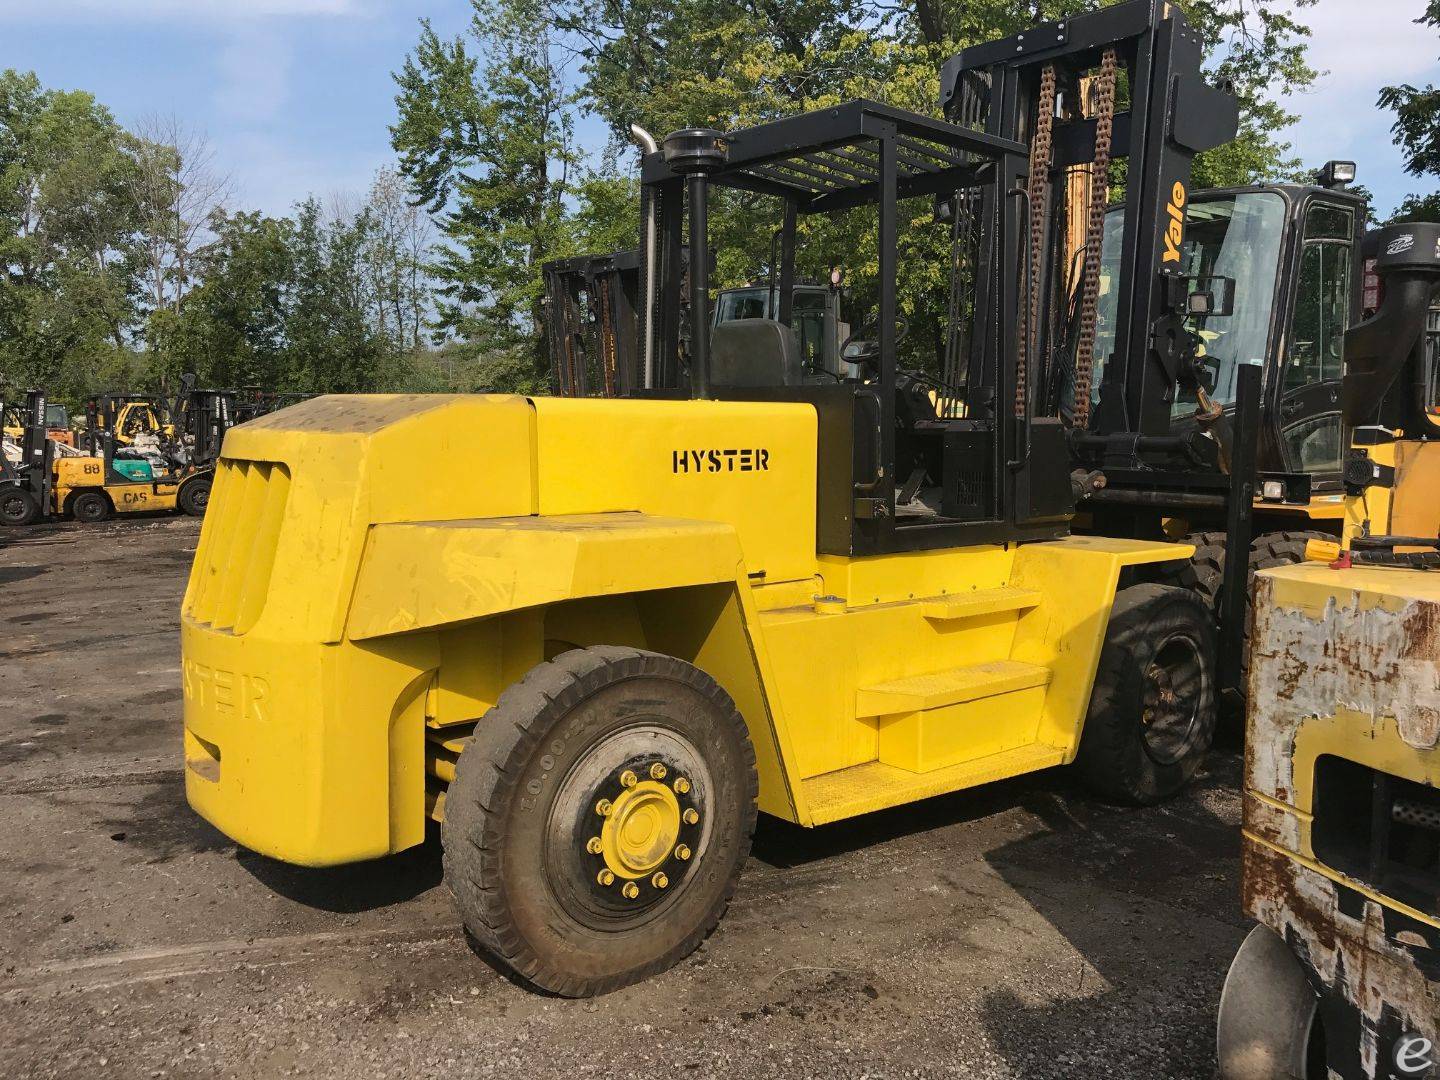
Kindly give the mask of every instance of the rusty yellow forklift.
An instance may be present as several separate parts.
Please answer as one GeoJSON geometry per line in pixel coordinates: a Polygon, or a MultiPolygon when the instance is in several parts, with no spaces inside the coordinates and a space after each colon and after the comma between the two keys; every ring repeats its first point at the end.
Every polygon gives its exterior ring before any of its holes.
{"type": "Polygon", "coordinates": [[[1353,443],[1345,463],[1346,525],[1344,548],[1313,545],[1315,561],[1258,575],[1245,784],[1243,897],[1246,912],[1259,921],[1233,962],[1220,1005],[1218,1051],[1223,1080],[1407,1078],[1440,1076],[1440,744],[1440,358],[1425,334],[1429,306],[1440,296],[1440,225],[1411,224],[1383,228],[1367,237],[1374,313],[1346,335],[1343,407],[1353,443]]]}
{"type": "MultiPolygon", "coordinates": [[[[384,856],[423,842],[428,821],[440,822],[447,879],[472,937],[524,980],[562,995],[596,995],[664,970],[692,951],[721,917],[747,853],[757,810],[810,827],[1070,762],[1102,796],[1146,804],[1178,792],[1202,764],[1216,719],[1210,613],[1192,591],[1151,583],[1122,588],[1122,574],[1191,556],[1190,545],[1070,534],[1075,495],[1063,425],[1030,409],[1019,342],[1028,302],[1020,290],[1028,245],[1027,142],[861,100],[733,132],[680,130],[644,158],[640,340],[654,365],[683,372],[674,389],[609,399],[496,396],[346,396],[317,398],[230,431],[182,608],[186,789],[192,807],[242,845],[293,864],[330,865],[384,856]],[[903,207],[948,190],[972,200],[985,256],[974,272],[982,302],[967,306],[968,415],[920,415],[897,370],[896,275],[903,207]],[[790,308],[797,217],[861,206],[878,208],[879,317],[861,357],[872,378],[807,384],[790,308]],[[782,226],[779,318],[711,324],[706,259],[682,275],[681,249],[707,250],[707,205],[717,187],[773,197],[782,226]],[[689,333],[681,333],[681,287],[688,288],[689,333]]],[[[1163,124],[1132,121],[1131,184],[1159,195],[1186,181],[1192,154],[1234,135],[1235,100],[1200,79],[1200,44],[1177,8],[1138,0],[997,44],[998,56],[1033,49],[1081,69],[1121,60],[1163,124]]],[[[1164,214],[1131,216],[1136,267],[1159,321],[1206,301],[1164,274],[1164,214]]],[[[990,75],[1003,110],[1033,105],[1037,86],[1027,73],[996,64],[990,75]]]]}

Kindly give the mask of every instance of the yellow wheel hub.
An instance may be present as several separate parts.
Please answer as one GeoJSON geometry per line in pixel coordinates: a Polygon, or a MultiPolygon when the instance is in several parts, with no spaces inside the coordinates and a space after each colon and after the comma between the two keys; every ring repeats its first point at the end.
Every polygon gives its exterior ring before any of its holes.
{"type": "Polygon", "coordinates": [[[615,798],[605,819],[600,836],[600,847],[606,866],[619,876],[629,879],[644,878],[663,864],[675,849],[681,826],[681,810],[674,793],[669,787],[653,780],[646,780],[626,788],[615,798]]]}

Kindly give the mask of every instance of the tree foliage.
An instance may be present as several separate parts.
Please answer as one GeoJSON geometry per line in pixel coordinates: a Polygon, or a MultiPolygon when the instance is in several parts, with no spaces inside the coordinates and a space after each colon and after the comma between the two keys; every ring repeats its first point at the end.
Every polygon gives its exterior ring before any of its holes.
{"type": "MultiPolygon", "coordinates": [[[[1415,176],[1440,176],[1440,89],[1430,83],[1420,89],[1410,83],[1382,87],[1378,99],[1379,106],[1394,111],[1396,118],[1390,130],[1404,153],[1406,171],[1415,176]]],[[[1440,194],[1421,195],[1411,194],[1391,216],[1394,221],[1440,221],[1440,194]]],[[[1440,28],[1440,0],[1431,0],[1415,23],[1433,28],[1440,28]]]]}
{"type": "MultiPolygon", "coordinates": [[[[446,39],[426,21],[395,76],[397,110],[389,133],[398,160],[361,199],[304,202],[278,217],[239,208],[206,140],[172,119],[145,118],[128,131],[89,93],[44,88],[33,74],[5,71],[0,84],[0,383],[73,397],[101,389],[165,389],[187,370],[211,385],[303,390],[544,388],[542,263],[552,258],[631,247],[638,241],[638,195],[630,124],[660,135],[699,123],[728,130],[861,96],[937,115],[940,65],[962,47],[1024,29],[1035,18],[1067,18],[1110,0],[472,0],[462,33],[446,39]]],[[[1232,81],[1242,101],[1242,137],[1196,161],[1198,185],[1234,184],[1285,176],[1297,167],[1283,138],[1290,96],[1314,80],[1306,58],[1305,0],[1178,0],[1204,39],[1212,77],[1232,81]]],[[[948,284],[948,241],[923,199],[902,207],[900,305],[912,325],[906,349],[930,353],[941,332],[948,284]]],[[[804,219],[798,261],[801,274],[819,278],[838,265],[847,271],[850,321],[864,321],[876,295],[876,214],[864,207],[831,220],[804,219]]],[[[766,275],[775,210],[753,196],[717,191],[711,225],[720,287],[766,275]]],[[[1432,88],[1392,87],[1384,93],[1417,175],[1440,163],[1432,88]]],[[[1402,209],[1414,215],[1437,212],[1418,195],[1402,209]]],[[[1440,26],[1440,0],[1433,0],[1422,22],[1440,26]]]]}

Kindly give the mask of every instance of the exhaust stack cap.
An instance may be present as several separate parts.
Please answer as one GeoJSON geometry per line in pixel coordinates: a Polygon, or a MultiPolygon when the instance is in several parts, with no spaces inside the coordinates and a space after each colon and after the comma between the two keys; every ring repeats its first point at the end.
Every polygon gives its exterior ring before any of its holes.
{"type": "Polygon", "coordinates": [[[665,137],[662,146],[665,161],[673,171],[683,174],[712,173],[724,167],[728,156],[728,144],[723,134],[718,130],[706,128],[694,128],[677,131],[665,137]]]}

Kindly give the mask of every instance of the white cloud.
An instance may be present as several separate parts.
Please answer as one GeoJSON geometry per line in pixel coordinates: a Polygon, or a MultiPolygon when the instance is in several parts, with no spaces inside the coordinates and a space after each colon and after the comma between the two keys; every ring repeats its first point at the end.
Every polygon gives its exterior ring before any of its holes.
{"type": "Polygon", "coordinates": [[[346,195],[359,195],[367,191],[376,169],[384,160],[372,160],[364,154],[338,155],[297,145],[291,140],[260,132],[250,131],[229,136],[219,145],[221,166],[237,176],[239,188],[233,205],[274,215],[288,215],[297,200],[313,194],[322,199],[346,195]]]}

